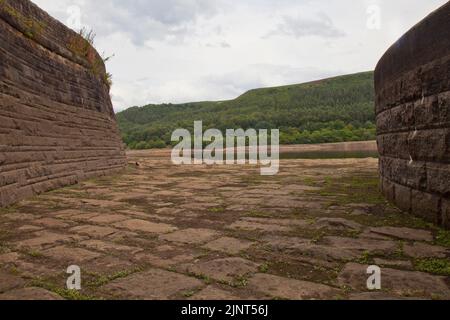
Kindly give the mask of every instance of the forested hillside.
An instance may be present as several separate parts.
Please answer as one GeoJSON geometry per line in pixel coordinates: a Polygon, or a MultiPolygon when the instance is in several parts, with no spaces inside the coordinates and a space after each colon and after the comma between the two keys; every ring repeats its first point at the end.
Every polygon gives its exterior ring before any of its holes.
{"type": "Polygon", "coordinates": [[[202,119],[204,129],[217,128],[221,130],[242,128],[271,129],[279,128],[281,132],[280,140],[281,144],[303,144],[350,141],[359,141],[375,139],[375,128],[373,71],[337,77],[303,84],[252,90],[233,100],[216,102],[204,102],[180,104],[149,105],[142,107],[134,107],[117,114],[124,141],[130,149],[141,149],[171,146],[171,133],[178,128],[185,128],[192,131],[194,121],[202,119]]]}

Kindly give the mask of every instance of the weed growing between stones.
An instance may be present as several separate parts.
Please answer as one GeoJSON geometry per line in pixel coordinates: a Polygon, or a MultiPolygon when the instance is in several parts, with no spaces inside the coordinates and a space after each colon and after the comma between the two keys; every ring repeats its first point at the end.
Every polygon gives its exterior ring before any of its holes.
{"type": "Polygon", "coordinates": [[[25,253],[32,258],[42,258],[44,257],[42,253],[40,251],[34,250],[30,250],[25,253]]]}
{"type": "Polygon", "coordinates": [[[10,251],[8,246],[4,243],[0,241],[0,254],[8,253],[10,251]]]}
{"type": "Polygon", "coordinates": [[[450,231],[444,230],[439,230],[437,234],[435,243],[438,245],[440,245],[446,247],[450,247],[450,231]]]}
{"type": "Polygon", "coordinates": [[[361,256],[357,260],[356,258],[356,262],[360,263],[361,264],[371,264],[373,263],[373,259],[372,255],[370,251],[364,251],[361,256]]]}
{"type": "Polygon", "coordinates": [[[237,277],[230,283],[228,285],[235,288],[245,288],[248,284],[248,276],[244,275],[245,276],[239,276],[237,277]]]}
{"type": "Polygon", "coordinates": [[[2,215],[14,213],[17,211],[18,206],[16,205],[11,205],[13,206],[3,207],[5,208],[0,208],[0,216],[2,215]]]}
{"type": "Polygon", "coordinates": [[[267,273],[269,271],[270,265],[268,262],[263,263],[262,265],[260,265],[258,269],[259,269],[259,272],[263,273],[267,273]]]}
{"type": "Polygon", "coordinates": [[[202,274],[200,274],[189,272],[188,275],[196,278],[202,281],[206,284],[208,285],[212,283],[212,281],[210,277],[206,275],[202,274]]]}
{"type": "Polygon", "coordinates": [[[225,212],[225,208],[223,207],[212,207],[214,208],[210,208],[209,207],[208,212],[213,213],[221,213],[225,212]]]}
{"type": "Polygon", "coordinates": [[[49,281],[42,278],[37,278],[33,280],[32,280],[30,284],[31,286],[35,287],[42,288],[55,293],[59,295],[63,298],[69,300],[95,300],[98,299],[94,297],[89,295],[86,295],[76,290],[71,290],[64,288],[62,288],[49,281]]]}
{"type": "Polygon", "coordinates": [[[123,278],[138,272],[143,271],[143,269],[139,267],[136,268],[128,270],[125,270],[119,271],[113,274],[109,275],[105,275],[91,274],[94,276],[94,280],[92,280],[87,283],[87,287],[96,288],[103,286],[112,281],[123,278]]]}
{"type": "Polygon", "coordinates": [[[250,217],[259,218],[269,218],[273,216],[273,214],[268,212],[256,211],[251,211],[246,213],[246,216],[250,217]]]}
{"type": "Polygon", "coordinates": [[[309,193],[316,194],[325,197],[329,196],[333,198],[331,205],[339,205],[353,203],[381,204],[385,204],[386,201],[379,191],[379,178],[372,176],[348,176],[346,177],[338,177],[340,178],[327,177],[324,182],[320,191],[309,191],[309,193]]]}
{"type": "Polygon", "coordinates": [[[415,268],[419,271],[430,273],[438,274],[439,275],[450,276],[450,263],[449,259],[428,258],[430,259],[423,259],[417,260],[415,264],[415,268]]]}

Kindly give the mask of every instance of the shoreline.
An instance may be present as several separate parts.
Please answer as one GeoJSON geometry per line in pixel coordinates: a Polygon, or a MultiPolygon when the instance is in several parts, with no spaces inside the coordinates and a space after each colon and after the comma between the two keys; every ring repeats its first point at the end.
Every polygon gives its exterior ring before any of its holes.
{"type": "MultiPolygon", "coordinates": [[[[280,145],[280,153],[287,153],[310,152],[341,152],[368,151],[377,151],[377,142],[375,140],[371,141],[343,142],[335,143],[313,144],[293,145],[280,145]]],[[[172,148],[165,148],[161,149],[133,150],[128,150],[126,151],[128,155],[137,156],[145,154],[147,155],[151,154],[153,156],[161,156],[163,157],[171,155],[172,148]]]]}

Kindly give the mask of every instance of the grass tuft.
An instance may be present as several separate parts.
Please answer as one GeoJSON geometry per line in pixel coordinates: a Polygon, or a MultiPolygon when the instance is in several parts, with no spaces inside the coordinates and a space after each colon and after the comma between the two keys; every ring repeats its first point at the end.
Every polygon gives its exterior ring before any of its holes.
{"type": "Polygon", "coordinates": [[[436,238],[435,242],[438,246],[439,245],[447,247],[450,247],[450,231],[444,230],[439,230],[437,235],[436,238]]]}
{"type": "Polygon", "coordinates": [[[450,276],[450,261],[447,259],[427,258],[429,259],[421,259],[416,261],[415,266],[418,271],[419,271],[436,274],[439,275],[450,276]]]}

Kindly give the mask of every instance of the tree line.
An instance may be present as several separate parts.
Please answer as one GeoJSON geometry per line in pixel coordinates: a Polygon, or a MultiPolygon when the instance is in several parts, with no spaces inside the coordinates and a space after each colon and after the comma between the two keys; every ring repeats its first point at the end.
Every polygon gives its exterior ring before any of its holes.
{"type": "Polygon", "coordinates": [[[280,144],[305,144],[371,140],[375,138],[374,89],[373,72],[365,72],[357,74],[337,77],[303,84],[252,90],[233,100],[226,101],[152,105],[141,107],[133,107],[116,114],[125,144],[131,149],[163,148],[175,144],[171,140],[172,132],[181,127],[193,132],[194,121],[203,121],[204,129],[215,128],[225,132],[226,129],[280,129],[280,144]]]}

